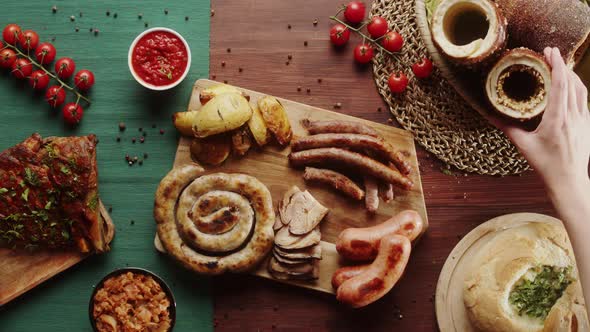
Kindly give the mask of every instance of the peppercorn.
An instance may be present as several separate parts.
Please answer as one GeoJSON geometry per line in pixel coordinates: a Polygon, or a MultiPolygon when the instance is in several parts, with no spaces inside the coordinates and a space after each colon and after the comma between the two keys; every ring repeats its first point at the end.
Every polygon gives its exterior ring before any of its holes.
{"type": "Polygon", "coordinates": [[[215,14],[215,13],[214,9],[211,9],[210,15],[212,18],[215,14]]]}
{"type": "Polygon", "coordinates": [[[223,80],[224,84],[228,84],[228,80],[224,80],[224,82],[223,80]]]}
{"type": "Polygon", "coordinates": [[[138,162],[140,166],[143,165],[143,160],[139,160],[139,162],[138,162]]]}
{"type": "Polygon", "coordinates": [[[145,139],[146,138],[142,136],[141,138],[140,136],[140,143],[144,143],[145,139]]]}
{"type": "Polygon", "coordinates": [[[226,63],[227,62],[223,61],[221,63],[222,67],[225,67],[226,63]]]}
{"type": "Polygon", "coordinates": [[[138,129],[139,132],[142,132],[143,130],[142,126],[141,128],[140,126],[138,129]]]}
{"type": "Polygon", "coordinates": [[[188,21],[189,19],[189,17],[187,16],[185,16],[185,21],[188,21]]]}
{"type": "Polygon", "coordinates": [[[316,26],[317,26],[318,22],[318,21],[317,17],[315,20],[314,18],[313,25],[316,26]]]}
{"type": "Polygon", "coordinates": [[[230,53],[231,53],[231,48],[227,48],[227,52],[230,53]]]}
{"type": "Polygon", "coordinates": [[[118,14],[116,13],[114,13],[113,17],[116,18],[118,17],[118,14]]]}
{"type": "Polygon", "coordinates": [[[304,41],[304,46],[308,46],[308,41],[304,41]]]}
{"type": "Polygon", "coordinates": [[[144,26],[147,28],[148,26],[148,22],[145,22],[144,26]]]}
{"type": "Polygon", "coordinates": [[[92,27],[88,29],[90,30],[88,31],[93,32],[93,28],[92,27]]]}
{"type": "Polygon", "coordinates": [[[287,61],[286,60],[285,65],[289,65],[290,63],[291,62],[287,61]]]}
{"type": "Polygon", "coordinates": [[[109,207],[108,210],[109,213],[112,213],[113,209],[112,207],[109,207]]]}
{"type": "Polygon", "coordinates": [[[290,60],[292,59],[292,55],[290,53],[288,56],[289,61],[290,60]]]}
{"type": "Polygon", "coordinates": [[[52,8],[52,12],[55,13],[56,13],[58,9],[56,5],[55,4],[52,8]]]}
{"type": "Polygon", "coordinates": [[[211,77],[214,81],[216,79],[216,75],[212,75],[211,77]]]}
{"type": "Polygon", "coordinates": [[[310,87],[309,89],[308,87],[306,91],[308,92],[306,93],[308,93],[312,92],[311,91],[310,87]]]}
{"type": "Polygon", "coordinates": [[[138,19],[142,19],[142,15],[143,17],[142,13],[139,13],[138,15],[138,19]]]}
{"type": "Polygon", "coordinates": [[[243,68],[241,67],[239,67],[238,70],[239,72],[243,72],[243,68]]]}
{"type": "Polygon", "coordinates": [[[126,128],[126,126],[124,122],[120,122],[119,125],[119,129],[120,131],[124,131],[126,128]]]}
{"type": "Polygon", "coordinates": [[[288,24],[287,28],[290,29],[292,28],[291,24],[288,24]]]}
{"type": "Polygon", "coordinates": [[[319,79],[318,77],[317,82],[321,84],[322,83],[322,79],[320,77],[319,79]]]}
{"type": "Polygon", "coordinates": [[[136,156],[133,157],[133,162],[137,162],[138,161],[138,157],[136,156]]]}
{"type": "Polygon", "coordinates": [[[162,136],[165,132],[164,129],[160,129],[160,133],[162,136]]]}
{"type": "Polygon", "coordinates": [[[142,131],[142,136],[145,137],[147,136],[147,132],[145,130],[143,133],[142,131]]]}
{"type": "Polygon", "coordinates": [[[75,30],[77,32],[79,32],[79,27],[76,27],[75,30]]]}
{"type": "Polygon", "coordinates": [[[128,162],[129,166],[132,166],[134,164],[132,163],[134,162],[130,161],[128,162]]]}
{"type": "Polygon", "coordinates": [[[166,16],[168,13],[168,9],[165,9],[164,12],[166,16]]]}
{"type": "Polygon", "coordinates": [[[148,154],[146,153],[144,153],[143,157],[144,155],[144,159],[147,159],[148,158],[148,154]]]}
{"type": "Polygon", "coordinates": [[[95,29],[94,32],[95,37],[97,34],[98,36],[99,30],[99,29],[95,29]]]}
{"type": "Polygon", "coordinates": [[[79,17],[83,17],[83,13],[81,12],[79,12],[79,17]]]}
{"type": "Polygon", "coordinates": [[[70,21],[73,21],[71,22],[75,21],[75,16],[71,15],[73,16],[70,16],[70,21]]]}
{"type": "Polygon", "coordinates": [[[134,225],[135,221],[133,220],[131,220],[130,223],[132,225],[134,225]]]}
{"type": "Polygon", "coordinates": [[[298,86],[297,88],[297,92],[298,90],[299,92],[302,90],[301,86],[298,86]]]}
{"type": "Polygon", "coordinates": [[[377,111],[380,112],[382,112],[382,108],[380,107],[378,107],[377,111]]]}
{"type": "Polygon", "coordinates": [[[136,139],[134,136],[132,139],[132,143],[136,143],[136,139]]]}
{"type": "Polygon", "coordinates": [[[106,12],[106,16],[110,16],[110,12],[108,9],[106,12]]]}
{"type": "Polygon", "coordinates": [[[342,107],[342,104],[339,102],[335,104],[334,107],[334,108],[339,109],[342,107]]]}
{"type": "Polygon", "coordinates": [[[120,142],[121,141],[121,137],[119,136],[117,136],[116,139],[117,142],[120,142]]]}

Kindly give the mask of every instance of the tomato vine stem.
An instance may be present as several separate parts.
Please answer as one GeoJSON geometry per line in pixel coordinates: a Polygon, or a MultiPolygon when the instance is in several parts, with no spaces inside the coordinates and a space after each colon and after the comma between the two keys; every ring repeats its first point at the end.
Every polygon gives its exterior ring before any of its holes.
{"type": "Polygon", "coordinates": [[[32,57],[27,54],[24,54],[20,49],[13,45],[6,43],[4,48],[9,48],[17,52],[17,54],[26,58],[34,65],[42,70],[48,75],[59,83],[60,85],[76,95],[77,99],[82,99],[91,105],[91,101],[80,93],[74,88],[70,86],[64,82],[58,77],[45,68],[44,66],[36,62],[32,57]]]}
{"type": "Polygon", "coordinates": [[[359,35],[363,37],[363,42],[368,41],[375,45],[387,54],[391,56],[395,56],[398,54],[402,54],[402,52],[393,53],[383,47],[378,41],[384,38],[386,34],[376,39],[373,39],[362,32],[361,30],[367,23],[363,24],[357,28],[350,25],[337,17],[337,15],[344,9],[340,9],[334,16],[329,16],[330,19],[343,25],[350,30],[355,32],[359,34],[359,35]]]}

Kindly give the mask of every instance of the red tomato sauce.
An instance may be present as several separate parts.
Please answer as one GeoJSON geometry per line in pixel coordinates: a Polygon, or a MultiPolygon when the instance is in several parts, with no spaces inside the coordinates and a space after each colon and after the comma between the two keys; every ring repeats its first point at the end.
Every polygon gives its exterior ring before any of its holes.
{"type": "Polygon", "coordinates": [[[138,42],[134,48],[132,55],[132,65],[135,72],[141,79],[150,84],[157,86],[163,86],[171,84],[180,79],[186,69],[188,60],[188,52],[183,42],[178,37],[171,33],[166,31],[153,31],[143,36],[138,42]]]}

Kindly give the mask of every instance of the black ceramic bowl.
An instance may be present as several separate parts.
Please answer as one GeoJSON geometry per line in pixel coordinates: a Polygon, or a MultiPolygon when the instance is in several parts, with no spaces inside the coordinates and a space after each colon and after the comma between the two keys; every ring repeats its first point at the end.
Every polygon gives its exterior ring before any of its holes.
{"type": "Polygon", "coordinates": [[[173,330],[175,325],[176,317],[176,303],[173,295],[171,290],[164,280],[152,272],[145,269],[133,267],[128,267],[115,270],[108,274],[100,280],[100,282],[95,286],[89,301],[89,317],[91,325],[92,325],[93,331],[97,332],[96,324],[93,316],[94,298],[98,290],[101,289],[105,281],[110,278],[124,273],[131,272],[137,274],[141,274],[150,276],[160,285],[170,301],[170,305],[169,310],[171,321],[169,332],[173,330]]]}

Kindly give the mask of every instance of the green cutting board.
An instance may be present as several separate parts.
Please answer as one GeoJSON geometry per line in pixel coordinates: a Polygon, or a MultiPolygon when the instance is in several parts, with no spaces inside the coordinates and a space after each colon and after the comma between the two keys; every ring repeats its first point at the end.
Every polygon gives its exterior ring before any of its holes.
{"type": "Polygon", "coordinates": [[[9,23],[17,23],[24,29],[32,29],[38,32],[42,41],[54,41],[58,57],[67,56],[75,59],[77,69],[87,68],[95,72],[96,82],[90,94],[93,103],[85,112],[84,120],[77,129],[66,128],[61,118],[61,113],[50,109],[45,102],[42,95],[33,93],[26,83],[12,78],[7,71],[0,71],[0,149],[5,149],[21,141],[35,131],[44,136],[97,134],[100,140],[98,147],[99,182],[101,197],[106,207],[112,207],[111,216],[116,226],[116,235],[110,252],[104,255],[91,257],[0,308],[0,331],[15,332],[56,331],[91,331],[88,316],[88,301],[94,285],[106,274],[116,268],[131,266],[146,268],[161,276],[172,287],[177,303],[177,321],[175,331],[207,331],[212,329],[212,310],[209,288],[209,280],[186,271],[155,251],[153,244],[155,225],[152,213],[154,194],[159,181],[171,168],[178,139],[170,119],[174,112],[185,110],[195,80],[208,75],[209,51],[209,26],[210,6],[208,0],[190,1],[57,1],[28,0],[24,1],[4,1],[0,10],[0,28],[9,23]],[[182,34],[189,43],[192,54],[191,70],[182,84],[168,92],[150,92],[136,83],[129,72],[127,62],[128,48],[133,39],[145,29],[146,21],[149,27],[163,26],[171,28],[182,34]],[[144,153],[149,153],[142,166],[129,167],[124,158],[126,153],[142,158],[144,153]],[[140,126],[147,132],[145,143],[139,143],[140,126]],[[123,120],[128,128],[120,133],[117,124],[123,120]],[[90,33],[89,28],[99,29],[98,34],[90,33]],[[57,13],[52,12],[52,5],[57,5],[57,13]],[[131,137],[137,137],[137,143],[131,143],[131,137]],[[120,134],[121,143],[115,140],[120,134]]]}

